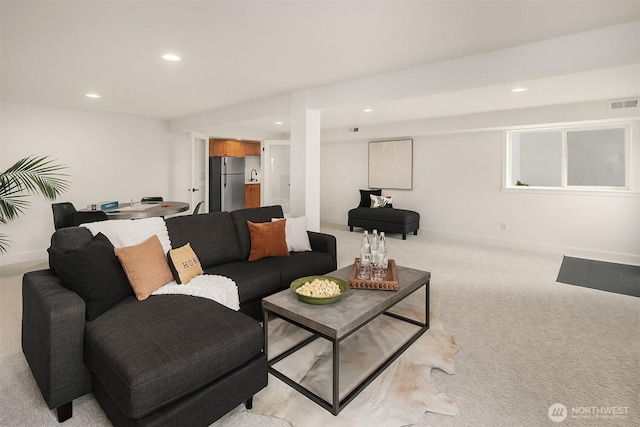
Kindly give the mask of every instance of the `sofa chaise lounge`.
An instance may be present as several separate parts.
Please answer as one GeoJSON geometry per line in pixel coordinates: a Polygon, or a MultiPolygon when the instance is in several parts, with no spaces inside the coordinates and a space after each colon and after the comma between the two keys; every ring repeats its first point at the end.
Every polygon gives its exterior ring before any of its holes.
{"type": "MultiPolygon", "coordinates": [[[[312,251],[291,252],[289,256],[271,257],[248,261],[252,243],[247,221],[260,223],[284,216],[280,205],[234,211],[174,217],[165,221],[172,247],[190,244],[206,274],[227,276],[236,282],[241,309],[236,311],[209,299],[183,295],[153,295],[140,302],[132,293],[90,321],[86,318],[87,302],[76,293],[66,287],[53,269],[28,272],[23,277],[22,349],[44,398],[50,408],[57,408],[59,422],[72,416],[72,401],[92,391],[109,419],[115,425],[208,425],[243,402],[250,408],[253,395],[267,385],[267,361],[263,351],[264,339],[261,324],[261,299],[288,286],[293,279],[301,276],[327,273],[336,269],[336,237],[322,233],[308,232],[312,251]]],[[[96,239],[86,227],[70,227],[57,230],[51,238],[51,248],[68,253],[80,251],[96,239]]]]}

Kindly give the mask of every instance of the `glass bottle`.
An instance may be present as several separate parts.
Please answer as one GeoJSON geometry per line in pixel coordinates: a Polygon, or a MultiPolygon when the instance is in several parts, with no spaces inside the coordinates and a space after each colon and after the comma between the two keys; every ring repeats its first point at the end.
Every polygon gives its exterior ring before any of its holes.
{"type": "Polygon", "coordinates": [[[371,264],[371,247],[368,232],[368,230],[364,230],[363,238],[360,249],[360,262],[363,264],[371,264]]]}
{"type": "Polygon", "coordinates": [[[372,261],[376,262],[378,258],[377,257],[378,248],[379,244],[379,237],[378,232],[375,228],[372,233],[370,244],[371,244],[371,257],[372,261]]]}
{"type": "Polygon", "coordinates": [[[383,266],[385,270],[388,268],[388,249],[386,243],[385,233],[381,231],[379,239],[377,255],[379,261],[383,266]]]}

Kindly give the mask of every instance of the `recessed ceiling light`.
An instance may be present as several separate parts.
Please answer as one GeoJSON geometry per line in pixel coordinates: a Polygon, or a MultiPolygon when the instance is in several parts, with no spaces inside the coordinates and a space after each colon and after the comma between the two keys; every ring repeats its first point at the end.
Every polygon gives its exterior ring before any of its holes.
{"type": "Polygon", "coordinates": [[[528,88],[523,87],[520,87],[512,89],[512,92],[516,93],[523,92],[528,90],[528,88]]]}
{"type": "Polygon", "coordinates": [[[276,121],[276,122],[273,123],[277,125],[281,125],[284,123],[280,121],[276,121]]]}
{"type": "Polygon", "coordinates": [[[87,92],[86,97],[91,98],[96,98],[94,99],[100,98],[100,95],[95,93],[88,93],[87,92]]]}
{"type": "Polygon", "coordinates": [[[374,110],[370,108],[366,108],[362,111],[365,112],[371,112],[374,110]]]}
{"type": "Polygon", "coordinates": [[[182,59],[178,56],[173,54],[166,54],[162,56],[162,58],[168,61],[176,62],[181,60],[182,59]]]}

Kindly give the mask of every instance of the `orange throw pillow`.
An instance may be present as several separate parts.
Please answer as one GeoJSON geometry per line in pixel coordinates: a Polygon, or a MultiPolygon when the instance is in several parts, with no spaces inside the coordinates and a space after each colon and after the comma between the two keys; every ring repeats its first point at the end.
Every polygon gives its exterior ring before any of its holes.
{"type": "Polygon", "coordinates": [[[173,276],[169,266],[161,244],[157,235],[154,235],[145,241],[137,245],[114,249],[116,255],[120,261],[133,290],[138,300],[145,300],[156,290],[167,283],[173,281],[173,276]]]}
{"type": "Polygon", "coordinates": [[[251,245],[251,249],[248,261],[254,261],[266,257],[284,257],[289,255],[286,239],[285,226],[286,220],[272,222],[256,223],[247,220],[248,229],[250,233],[251,245]]]}

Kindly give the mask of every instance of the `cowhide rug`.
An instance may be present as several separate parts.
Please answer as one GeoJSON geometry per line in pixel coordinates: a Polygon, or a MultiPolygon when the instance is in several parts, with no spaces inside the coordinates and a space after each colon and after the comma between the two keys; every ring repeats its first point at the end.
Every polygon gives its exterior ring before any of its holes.
{"type": "MultiPolygon", "coordinates": [[[[430,317],[430,329],[411,346],[373,382],[335,417],[330,413],[273,376],[269,375],[269,385],[255,396],[253,413],[273,416],[290,422],[292,426],[314,427],[343,426],[400,426],[420,423],[425,411],[455,416],[458,412],[457,404],[431,383],[431,369],[436,368],[450,374],[454,373],[453,355],[459,350],[452,334],[445,330],[436,313],[432,311],[430,317]]],[[[381,361],[416,331],[417,327],[387,316],[381,316],[343,341],[340,348],[340,370],[341,398],[370,373],[371,367],[381,361]]],[[[277,364],[276,368],[330,402],[332,371],[331,343],[323,339],[318,339],[277,364]]],[[[269,324],[269,346],[270,358],[309,336],[308,332],[278,319],[272,319],[269,324]]],[[[419,291],[392,310],[417,319],[424,319],[424,291],[419,291]]]]}

